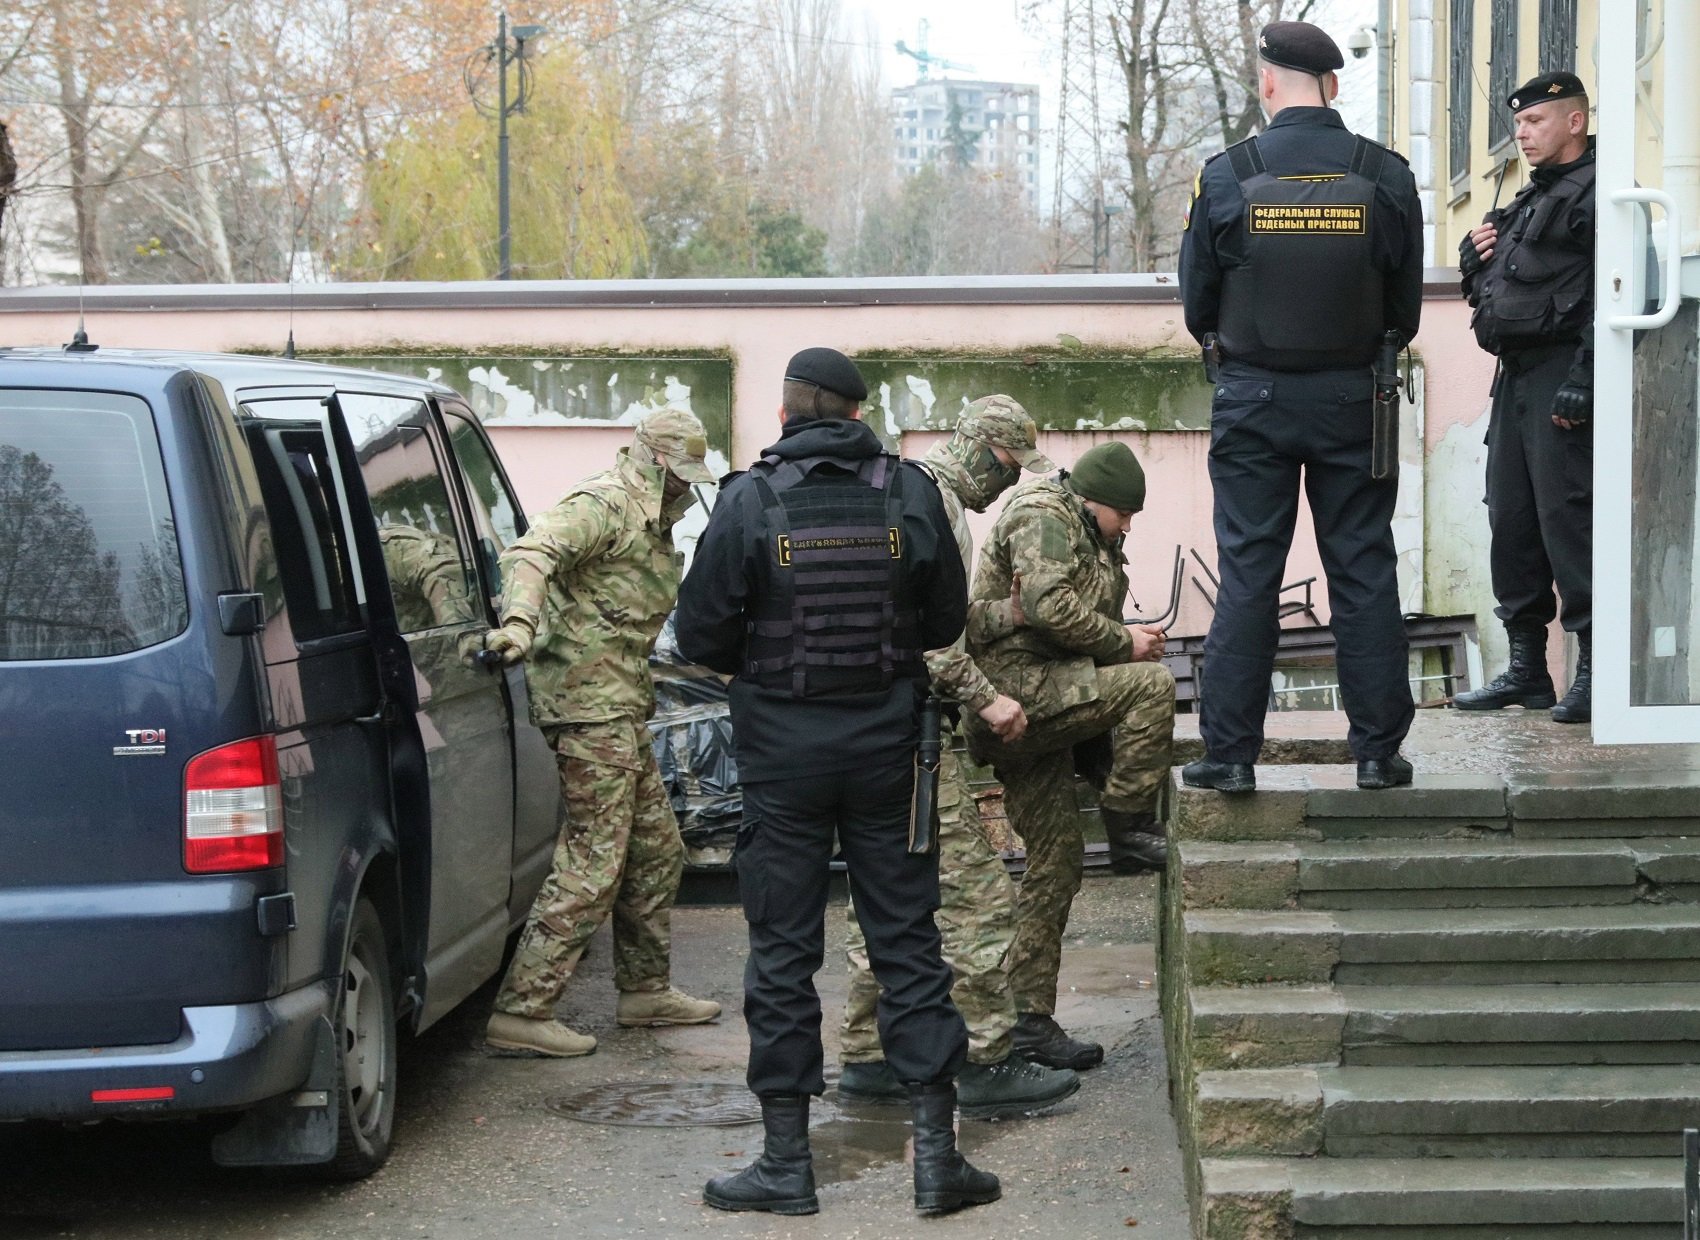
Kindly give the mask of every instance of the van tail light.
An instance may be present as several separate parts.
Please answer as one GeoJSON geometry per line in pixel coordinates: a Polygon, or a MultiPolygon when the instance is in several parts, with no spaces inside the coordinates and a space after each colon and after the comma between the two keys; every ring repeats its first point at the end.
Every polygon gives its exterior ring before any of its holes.
{"type": "Polygon", "coordinates": [[[270,735],[237,741],[192,757],[185,769],[184,862],[189,873],[221,873],[277,867],[283,863],[283,823],[280,780],[275,739],[270,735]]]}

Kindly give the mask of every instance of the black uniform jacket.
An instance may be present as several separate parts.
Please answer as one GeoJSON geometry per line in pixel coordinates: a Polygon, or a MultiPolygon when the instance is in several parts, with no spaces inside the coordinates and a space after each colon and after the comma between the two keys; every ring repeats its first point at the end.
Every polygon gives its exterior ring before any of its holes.
{"type": "MultiPolygon", "coordinates": [[[[1485,286],[1494,282],[1514,245],[1510,235],[1518,216],[1534,216],[1545,193],[1569,173],[1596,161],[1594,139],[1590,136],[1586,153],[1571,163],[1531,169],[1529,183],[1506,205],[1487,213],[1483,222],[1492,222],[1501,234],[1493,255],[1484,265],[1468,233],[1460,243],[1461,290],[1473,308],[1478,304],[1485,286]]],[[[1585,194],[1570,203],[1563,217],[1546,225],[1543,258],[1551,251],[1562,263],[1565,251],[1591,250],[1595,243],[1597,210],[1595,194],[1585,194]]],[[[1586,289],[1586,300],[1575,319],[1553,337],[1553,344],[1574,343],[1576,350],[1566,382],[1577,388],[1593,390],[1593,300],[1591,286],[1586,289]]]]}
{"type": "MultiPolygon", "coordinates": [[[[770,588],[773,557],[762,529],[746,528],[748,475],[739,472],[724,479],[709,523],[697,544],[692,565],[681,586],[675,624],[679,647],[685,657],[733,677],[730,699],[741,778],[749,782],[857,769],[912,753],[918,740],[918,707],[926,685],[924,665],[916,677],[899,677],[888,690],[795,698],[785,689],[764,687],[743,677],[747,615],[770,588]]],[[[904,578],[918,615],[922,650],[951,646],[964,629],[968,596],[965,570],[936,484],[918,465],[902,463],[904,578]]],[[[876,434],[859,420],[809,420],[788,423],[780,440],[761,453],[791,459],[827,456],[854,464],[886,451],[876,434]]]]}
{"type": "MultiPolygon", "coordinates": [[[[1246,233],[1244,199],[1230,161],[1218,154],[1206,162],[1199,175],[1183,233],[1179,269],[1186,326],[1196,340],[1218,329],[1223,270],[1241,260],[1246,233]]],[[[1383,330],[1398,330],[1408,341],[1417,333],[1422,302],[1423,258],[1422,218],[1413,176],[1401,157],[1386,160],[1376,190],[1373,229],[1377,264],[1385,274],[1383,330]]],[[[1276,176],[1299,176],[1349,171],[1357,140],[1334,109],[1319,107],[1284,107],[1257,140],[1268,170],[1276,176]]]]}

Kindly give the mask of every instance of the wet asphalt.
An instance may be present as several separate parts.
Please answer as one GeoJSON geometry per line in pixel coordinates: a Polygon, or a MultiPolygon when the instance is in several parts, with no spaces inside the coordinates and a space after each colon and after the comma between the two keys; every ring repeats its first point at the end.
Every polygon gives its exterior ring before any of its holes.
{"type": "MultiPolygon", "coordinates": [[[[745,928],[735,908],[680,907],[674,919],[674,984],[727,1007],[720,1023],[691,1029],[623,1030],[616,1027],[607,928],[598,936],[560,1011],[570,1024],[601,1039],[596,1055],[565,1062],[491,1057],[480,1046],[488,990],[403,1047],[394,1156],[380,1173],[357,1185],[326,1187],[268,1173],[224,1170],[210,1164],[204,1130],[178,1125],[107,1125],[84,1130],[0,1129],[0,1239],[320,1240],[326,1238],[509,1240],[564,1236],[858,1237],[973,1236],[1137,1237],[1182,1240],[1189,1235],[1180,1160],[1168,1106],[1152,947],[1157,880],[1089,873],[1069,927],[1058,1016],[1067,1028],[1105,1043],[1106,1064],[1085,1075],[1082,1090],[1048,1114],[1007,1121],[963,1121],[959,1143],[972,1160],[1003,1179],[1003,1200],[944,1218],[921,1220],[912,1211],[904,1108],[838,1106],[832,1089],[814,1109],[811,1132],[822,1213],[801,1219],[722,1213],[700,1204],[702,1181],[743,1165],[760,1151],[760,1126],[633,1126],[629,1120],[658,1120],[683,1097],[673,1086],[723,1084],[719,1102],[737,1111],[747,1042],[739,1011],[745,928]],[[590,1100],[619,1123],[585,1122],[560,1114],[590,1100]]],[[[831,1077],[844,994],[842,906],[829,910],[828,964],[819,977],[831,1077]]]]}

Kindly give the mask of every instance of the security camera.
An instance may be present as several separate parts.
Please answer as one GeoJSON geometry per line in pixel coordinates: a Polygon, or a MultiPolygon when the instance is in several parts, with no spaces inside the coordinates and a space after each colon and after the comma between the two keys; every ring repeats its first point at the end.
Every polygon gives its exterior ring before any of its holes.
{"type": "Polygon", "coordinates": [[[1374,48],[1376,39],[1376,32],[1374,26],[1360,26],[1347,38],[1347,46],[1354,58],[1360,60],[1366,58],[1374,48]]]}

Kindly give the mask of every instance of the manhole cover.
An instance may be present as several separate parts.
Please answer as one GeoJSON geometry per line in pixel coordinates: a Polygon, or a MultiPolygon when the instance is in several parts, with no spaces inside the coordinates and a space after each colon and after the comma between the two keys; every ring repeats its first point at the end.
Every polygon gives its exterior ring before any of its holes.
{"type": "Polygon", "coordinates": [[[724,1127],[755,1123],[761,1119],[759,1100],[743,1085],[716,1083],[687,1084],[665,1083],[610,1083],[574,1094],[546,1100],[546,1108],[555,1114],[583,1122],[623,1126],[664,1127],[706,1126],[724,1127]]]}

